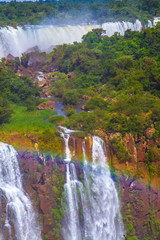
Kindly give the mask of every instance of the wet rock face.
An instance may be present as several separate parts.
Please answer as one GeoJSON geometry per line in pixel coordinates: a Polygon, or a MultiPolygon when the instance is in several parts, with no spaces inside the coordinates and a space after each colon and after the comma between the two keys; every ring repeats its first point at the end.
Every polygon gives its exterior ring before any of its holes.
{"type": "MultiPolygon", "coordinates": [[[[63,192],[65,180],[66,163],[62,160],[57,160],[51,156],[46,156],[45,166],[40,157],[36,154],[28,152],[21,152],[19,155],[19,162],[23,180],[23,185],[25,190],[28,194],[33,203],[33,205],[39,216],[42,228],[42,238],[52,240],[56,239],[54,230],[58,229],[57,224],[56,216],[59,216],[59,209],[61,209],[61,201],[63,198],[63,192]]],[[[160,219],[160,190],[155,191],[145,184],[133,178],[132,179],[127,176],[121,175],[119,178],[119,189],[121,197],[122,214],[124,219],[125,228],[127,229],[130,223],[133,227],[131,236],[137,236],[140,240],[145,238],[152,239],[160,239],[160,236],[158,232],[155,238],[155,234],[156,228],[160,226],[157,222],[157,219],[160,219]]],[[[136,139],[128,133],[123,140],[125,147],[130,150],[133,162],[135,166],[141,161],[144,161],[145,157],[145,153],[150,147],[154,145],[154,140],[148,140],[147,142],[145,138],[140,139],[136,139]]],[[[70,136],[69,143],[70,150],[75,157],[75,159],[82,159],[82,146],[85,141],[85,147],[87,158],[92,155],[92,137],[90,136],[84,139],[79,138],[75,136],[70,136]]],[[[75,163],[77,175],[79,179],[82,177],[82,166],[80,162],[75,163]]],[[[106,140],[107,143],[108,157],[110,157],[112,153],[111,142],[109,136],[106,140]]],[[[58,240],[61,240],[62,238],[60,233],[58,240]]],[[[105,139],[106,136],[101,136],[105,139]]],[[[61,219],[64,219],[61,214],[61,219]]]]}
{"type": "MultiPolygon", "coordinates": [[[[0,211],[1,215],[0,216],[0,230],[2,235],[7,239],[8,238],[9,240],[9,235],[7,229],[4,228],[4,225],[6,217],[6,200],[3,196],[2,194],[2,197],[0,192],[0,198],[1,202],[0,211]]],[[[0,236],[1,238],[1,234],[0,236]]]]}
{"type": "Polygon", "coordinates": [[[137,162],[137,150],[135,146],[135,142],[133,136],[130,134],[126,134],[125,138],[124,139],[124,144],[127,149],[129,149],[130,153],[132,157],[132,161],[135,162],[137,162]]]}
{"type": "Polygon", "coordinates": [[[92,149],[92,137],[90,136],[86,137],[83,139],[77,137],[73,135],[74,136],[70,136],[69,143],[69,147],[71,152],[73,156],[73,160],[78,159],[79,161],[83,160],[83,151],[82,147],[84,143],[85,151],[88,161],[89,160],[91,159],[92,149]]]}
{"type": "MultiPolygon", "coordinates": [[[[20,169],[22,176],[23,186],[25,190],[28,194],[32,202],[34,208],[38,215],[41,226],[42,232],[42,239],[46,239],[51,240],[58,239],[54,236],[56,236],[58,227],[60,229],[59,223],[61,224],[63,217],[61,205],[61,201],[63,198],[63,193],[65,180],[66,164],[63,160],[53,158],[52,156],[46,156],[45,165],[42,165],[42,161],[40,157],[39,157],[37,153],[27,152],[20,152],[18,157],[19,161],[20,169]],[[60,221],[56,220],[60,217],[60,221]]],[[[75,166],[76,166],[77,175],[80,176],[82,172],[81,164],[76,162],[75,166]]],[[[59,231],[59,235],[58,240],[62,239],[61,238],[61,231],[59,231]]]]}
{"type": "Polygon", "coordinates": [[[157,220],[160,219],[160,191],[156,191],[152,189],[148,186],[148,188],[145,184],[134,179],[130,179],[127,177],[121,176],[120,179],[120,188],[121,198],[122,212],[124,223],[127,232],[128,224],[129,222],[133,227],[132,234],[129,236],[135,236],[139,238],[140,240],[145,238],[146,236],[146,239],[160,239],[160,231],[156,230],[156,227],[158,230],[158,227],[157,220]],[[129,217],[132,216],[131,218],[129,217]],[[157,238],[154,237],[156,236],[157,238]]]}
{"type": "Polygon", "coordinates": [[[57,200],[56,189],[56,184],[59,184],[62,190],[59,197],[60,197],[63,191],[63,187],[65,180],[65,163],[62,161],[56,161],[51,158],[48,158],[45,166],[43,166],[37,154],[27,152],[19,153],[19,159],[20,169],[22,174],[23,186],[25,190],[28,194],[32,202],[36,212],[38,213],[41,225],[42,231],[42,238],[45,239],[50,239],[48,240],[54,239],[54,234],[53,229],[55,226],[55,220],[53,214],[53,209],[57,209],[57,200]]]}

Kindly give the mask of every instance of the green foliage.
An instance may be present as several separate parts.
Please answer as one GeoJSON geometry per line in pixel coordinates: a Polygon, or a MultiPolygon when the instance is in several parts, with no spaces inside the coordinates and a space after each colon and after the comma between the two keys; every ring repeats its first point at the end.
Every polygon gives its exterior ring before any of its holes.
{"type": "Polygon", "coordinates": [[[148,212],[145,223],[144,224],[143,230],[144,234],[144,236],[143,240],[148,240],[150,239],[157,240],[159,236],[160,232],[160,221],[157,216],[158,211],[157,210],[153,210],[151,205],[151,209],[148,212]]]}
{"type": "Polygon", "coordinates": [[[53,116],[49,118],[49,122],[56,124],[60,123],[60,122],[64,121],[65,117],[61,115],[57,116],[53,116]]]}
{"type": "Polygon", "coordinates": [[[0,96],[0,124],[1,124],[8,121],[11,117],[11,115],[12,111],[8,101],[6,97],[4,96],[0,96]]]}
{"type": "Polygon", "coordinates": [[[90,32],[82,37],[82,38],[85,44],[86,42],[89,47],[92,46],[92,48],[98,44],[95,44],[100,42],[99,36],[93,31],[91,32],[90,32]]]}
{"type": "Polygon", "coordinates": [[[62,138],[60,136],[59,132],[56,131],[52,129],[45,129],[47,130],[43,131],[39,137],[39,147],[40,151],[44,152],[49,151],[47,152],[59,153],[61,152],[62,146],[62,138]]]}
{"type": "MultiPolygon", "coordinates": [[[[75,84],[77,87],[78,88],[87,88],[92,86],[96,87],[98,86],[100,81],[100,77],[99,76],[89,75],[81,75],[81,77],[80,77],[75,80],[75,84]]],[[[93,69],[92,65],[91,67],[90,65],[90,69],[93,69]]]]}
{"type": "Polygon", "coordinates": [[[108,105],[107,100],[106,102],[103,98],[99,97],[93,97],[89,100],[88,100],[85,106],[85,110],[93,110],[97,108],[105,110],[107,109],[108,105]]]}
{"type": "Polygon", "coordinates": [[[29,54],[22,54],[21,61],[22,67],[23,65],[26,69],[27,68],[29,59],[29,54]]]}
{"type": "Polygon", "coordinates": [[[44,239],[48,239],[48,235],[46,234],[45,233],[44,239]]]}
{"type": "Polygon", "coordinates": [[[125,70],[127,70],[133,67],[134,63],[133,57],[131,56],[123,56],[121,57],[116,60],[116,64],[117,68],[125,70]]]}
{"type": "Polygon", "coordinates": [[[5,4],[1,2],[0,9],[0,23],[2,26],[7,25],[11,25],[15,26],[18,24],[25,24],[27,23],[34,24],[40,21],[45,17],[47,16],[49,17],[54,16],[55,12],[55,6],[54,6],[50,4],[44,4],[37,2],[15,2],[11,1],[13,2],[7,3],[5,4]]]}
{"type": "Polygon", "coordinates": [[[6,132],[10,132],[14,131],[22,133],[40,133],[47,130],[47,129],[51,129],[55,130],[55,126],[52,124],[48,122],[43,121],[48,118],[53,112],[52,110],[47,110],[39,111],[37,110],[33,112],[28,112],[26,107],[15,105],[11,105],[12,113],[10,120],[8,123],[5,123],[0,126],[0,130],[6,132]]]}
{"type": "Polygon", "coordinates": [[[131,156],[128,151],[125,147],[121,142],[121,141],[120,137],[114,137],[112,140],[112,145],[116,155],[117,155],[117,157],[120,163],[122,163],[127,162],[125,161],[131,162],[132,159],[131,156]]]}
{"type": "Polygon", "coordinates": [[[83,132],[77,132],[73,135],[79,138],[82,138],[83,139],[88,136],[88,132],[87,132],[81,131],[83,132]]]}
{"type": "MultiPolygon", "coordinates": [[[[153,137],[159,137],[160,133],[160,67],[160,58],[158,53],[160,48],[160,38],[159,34],[160,28],[158,25],[152,29],[147,28],[139,32],[127,30],[124,36],[120,36],[117,32],[111,37],[103,35],[102,29],[95,29],[84,36],[81,43],[76,43],[69,45],[58,46],[54,51],[49,54],[39,53],[43,60],[42,68],[47,72],[52,66],[58,70],[50,75],[50,81],[52,85],[51,92],[54,97],[58,97],[62,99],[63,103],[71,108],[66,111],[69,118],[66,122],[66,126],[88,132],[93,132],[97,129],[102,129],[106,134],[109,132],[120,132],[123,136],[127,133],[132,133],[132,135],[143,135],[148,127],[154,124],[156,131],[153,137]],[[81,101],[86,101],[85,109],[93,112],[87,112],[76,114],[71,106],[75,105],[81,101]]],[[[131,0],[106,2],[97,3],[96,1],[83,1],[83,3],[78,1],[53,1],[40,3],[19,3],[13,2],[0,5],[1,20],[5,20],[5,17],[12,21],[17,18],[17,22],[23,19],[25,22],[28,15],[28,22],[36,22],[46,16],[53,16],[57,18],[57,22],[68,18],[72,21],[74,17],[77,17],[79,12],[83,9],[83,17],[87,16],[87,19],[95,19],[101,21],[108,19],[112,20],[112,14],[120,20],[126,13],[126,18],[134,20],[141,14],[144,21],[153,14],[158,14],[160,6],[153,3],[153,7],[147,8],[151,4],[142,0],[135,1],[131,0]],[[27,14],[23,11],[24,6],[27,14]],[[87,12],[84,6],[87,6],[87,12]],[[18,15],[16,11],[20,11],[18,15]]],[[[37,119],[39,119],[41,114],[35,111],[36,106],[39,100],[34,96],[38,96],[39,91],[34,85],[28,76],[18,77],[14,72],[20,64],[19,59],[11,62],[11,66],[6,67],[3,59],[0,65],[0,87],[2,95],[7,97],[6,102],[11,101],[16,103],[20,103],[26,107],[24,112],[18,113],[16,120],[14,113],[12,116],[10,125],[4,124],[5,128],[16,129],[20,126],[19,117],[24,115],[30,118],[31,124],[29,124],[29,119],[20,118],[23,122],[20,127],[22,131],[37,128],[44,130],[53,128],[52,123],[59,123],[65,119],[60,116],[51,117],[48,122],[37,121],[34,128],[32,123],[33,115],[37,113],[37,119]]],[[[26,67],[28,63],[28,55],[22,55],[21,64],[26,67]]],[[[4,111],[4,102],[3,104],[1,117],[9,120],[10,114],[6,111],[6,116],[3,117],[4,111]]],[[[5,104],[9,112],[9,105],[5,104]]],[[[126,155],[123,157],[127,159],[126,155]]]]}
{"type": "Polygon", "coordinates": [[[67,117],[69,117],[76,113],[76,111],[72,108],[68,108],[67,107],[66,112],[67,117]]]}
{"type": "Polygon", "coordinates": [[[155,149],[151,147],[152,148],[150,148],[148,153],[146,153],[145,164],[145,166],[148,172],[149,176],[149,181],[151,182],[153,179],[155,175],[156,171],[156,165],[153,163],[156,161],[155,150],[155,149]]]}
{"type": "Polygon", "coordinates": [[[31,98],[27,98],[24,102],[24,104],[27,108],[27,111],[32,111],[36,110],[36,106],[42,102],[40,100],[33,97],[29,97],[31,98]]]}
{"type": "Polygon", "coordinates": [[[98,125],[99,121],[99,120],[97,115],[91,112],[92,113],[82,112],[81,113],[72,115],[66,122],[65,124],[68,128],[82,130],[85,132],[92,132],[98,128],[99,124],[98,125]]]}
{"type": "Polygon", "coordinates": [[[134,223],[133,218],[131,214],[131,206],[129,202],[127,205],[127,211],[125,217],[123,218],[126,230],[125,240],[138,240],[138,239],[135,235],[135,231],[134,227],[135,221],[134,223]]]}
{"type": "MultiPolygon", "coordinates": [[[[104,132],[119,132],[123,135],[128,132],[134,135],[143,135],[147,128],[154,124],[156,129],[155,136],[159,136],[160,132],[159,116],[160,94],[160,63],[156,48],[160,48],[159,27],[154,28],[148,28],[141,32],[132,32],[128,29],[123,37],[116,33],[111,37],[103,36],[99,29],[90,32],[83,37],[83,42],[70,45],[59,46],[52,54],[53,64],[57,64],[57,68],[61,71],[73,71],[72,77],[63,82],[61,80],[55,88],[54,97],[57,91],[58,95],[62,97],[63,101],[66,105],[77,103],[83,95],[92,96],[85,105],[85,110],[93,111],[92,114],[97,118],[96,113],[97,109],[101,109],[102,114],[99,116],[98,123],[104,132]],[[63,90],[59,90],[62,86],[63,90]]],[[[81,120],[81,115],[76,116],[72,115],[66,124],[71,127],[88,131],[89,127],[85,127],[85,120],[81,120]]],[[[91,131],[97,127],[97,119],[94,124],[96,125],[91,127],[91,131]]],[[[93,121],[92,117],[86,121],[93,121]]]]}
{"type": "Polygon", "coordinates": [[[64,199],[63,198],[64,185],[65,179],[62,171],[62,174],[58,166],[59,165],[54,165],[53,173],[52,178],[52,190],[54,194],[56,203],[56,206],[53,210],[52,208],[52,213],[54,221],[54,225],[55,227],[51,230],[53,230],[54,238],[54,239],[59,240],[61,236],[61,225],[64,214],[63,208],[62,207],[62,203],[64,199]]]}
{"type": "Polygon", "coordinates": [[[66,91],[63,96],[63,103],[67,105],[76,105],[78,103],[79,97],[76,92],[77,91],[73,90],[69,89],[71,90],[66,90],[66,91]]]}
{"type": "MultiPolygon", "coordinates": [[[[123,1],[105,0],[65,0],[58,1],[52,0],[41,1],[37,2],[0,2],[0,26],[11,25],[15,26],[18,24],[35,24],[41,22],[48,23],[48,19],[52,19],[52,23],[65,23],[67,22],[72,24],[84,22],[84,19],[89,22],[94,21],[102,22],[120,20],[128,20],[133,21],[139,19],[145,22],[152,17],[158,15],[160,10],[160,5],[158,0],[136,0],[138,1],[130,0],[123,1]]],[[[101,30],[91,33],[86,39],[85,37],[85,41],[90,44],[90,45],[100,41],[101,30]]]]}
{"type": "Polygon", "coordinates": [[[106,123],[105,122],[104,129],[105,127],[106,131],[113,132],[119,132],[123,135],[128,132],[128,133],[132,133],[134,135],[139,134],[137,135],[141,135],[143,134],[145,129],[149,123],[149,122],[146,123],[142,118],[138,116],[132,115],[129,117],[124,116],[120,114],[116,114],[114,113],[111,115],[106,115],[104,119],[106,123]]]}
{"type": "MultiPolygon", "coordinates": [[[[30,97],[34,103],[33,96],[35,96],[39,95],[39,90],[33,83],[31,79],[27,76],[26,75],[19,77],[8,67],[3,66],[2,62],[1,64],[0,62],[0,85],[1,93],[3,96],[7,96],[8,100],[12,101],[16,103],[23,103],[23,105],[25,101],[29,101],[30,97]]],[[[33,103],[32,104],[30,105],[33,105],[33,103]]]]}

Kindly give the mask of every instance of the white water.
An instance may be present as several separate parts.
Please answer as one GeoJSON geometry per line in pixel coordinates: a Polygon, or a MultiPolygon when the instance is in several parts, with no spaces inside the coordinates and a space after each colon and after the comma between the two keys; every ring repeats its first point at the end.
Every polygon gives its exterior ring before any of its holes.
{"type": "Polygon", "coordinates": [[[1,214],[0,222],[0,226],[1,230],[0,237],[1,240],[31,240],[41,240],[41,233],[40,228],[37,223],[35,214],[32,207],[31,202],[26,194],[23,189],[21,179],[17,158],[17,153],[13,147],[4,143],[0,142],[0,216],[1,214]],[[5,200],[6,209],[4,209],[4,202],[5,200]],[[14,232],[13,230],[14,227],[14,232]],[[5,237],[4,235],[5,232],[5,237]],[[6,237],[7,234],[7,239],[6,237]]]}
{"type": "Polygon", "coordinates": [[[83,171],[84,179],[83,183],[77,178],[76,169],[74,164],[70,162],[72,157],[69,148],[68,141],[69,137],[69,133],[63,133],[62,136],[64,138],[66,151],[66,182],[64,186],[65,197],[66,205],[65,210],[65,214],[63,226],[63,236],[64,240],[120,240],[124,239],[124,233],[123,224],[121,219],[119,202],[117,192],[113,181],[111,178],[109,168],[107,164],[107,160],[105,154],[104,148],[104,144],[103,140],[96,136],[93,137],[92,154],[92,164],[88,164],[85,153],[85,145],[83,142],[83,152],[84,158],[83,171]]]}
{"type": "MultiPolygon", "coordinates": [[[[122,36],[126,30],[130,29],[133,31],[141,31],[142,25],[140,21],[137,19],[135,23],[127,22],[111,22],[105,23],[101,25],[85,25],[67,26],[61,27],[63,26],[45,25],[33,25],[22,27],[12,28],[14,27],[5,27],[0,29],[0,58],[5,57],[9,54],[11,54],[14,56],[20,56],[29,49],[37,46],[40,51],[44,51],[49,52],[57,45],[73,43],[75,41],[80,42],[83,35],[95,28],[103,28],[108,36],[112,36],[115,32],[119,32],[122,36]]],[[[149,26],[152,24],[149,22],[149,26]]]]}

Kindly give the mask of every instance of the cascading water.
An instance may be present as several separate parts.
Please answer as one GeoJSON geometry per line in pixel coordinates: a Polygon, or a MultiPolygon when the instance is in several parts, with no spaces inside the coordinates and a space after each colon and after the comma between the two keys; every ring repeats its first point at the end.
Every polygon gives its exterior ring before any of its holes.
{"type": "Polygon", "coordinates": [[[121,21],[123,22],[110,22],[102,24],[102,28],[106,31],[106,35],[110,37],[111,36],[116,32],[121,34],[119,35],[124,35],[125,31],[128,29],[130,29],[132,31],[141,31],[142,29],[142,25],[140,21],[138,20],[137,19],[135,23],[127,22],[121,21]]]}
{"type": "Polygon", "coordinates": [[[92,152],[92,164],[88,164],[86,157],[85,150],[85,142],[82,146],[84,158],[83,169],[83,181],[78,180],[74,163],[71,163],[71,154],[68,143],[69,137],[69,132],[61,134],[65,142],[66,156],[66,182],[64,186],[65,200],[66,202],[64,211],[65,211],[63,226],[63,236],[64,240],[120,240],[124,239],[124,233],[123,224],[121,219],[119,202],[117,192],[113,181],[110,174],[109,168],[107,164],[104,148],[104,144],[103,140],[96,136],[93,137],[92,152]]]}
{"type": "MultiPolygon", "coordinates": [[[[105,23],[101,25],[87,25],[67,26],[61,27],[63,26],[45,25],[28,25],[24,27],[19,27],[15,28],[11,27],[5,27],[0,29],[0,58],[5,57],[9,54],[11,54],[16,57],[16,56],[20,56],[29,49],[38,46],[39,51],[43,51],[50,52],[54,46],[59,45],[66,43],[67,44],[72,43],[75,41],[80,42],[83,35],[95,28],[102,28],[106,31],[106,35],[111,36],[116,32],[117,32],[123,35],[126,30],[130,29],[133,31],[141,31],[142,25],[140,21],[137,19],[135,23],[127,22],[111,22],[105,23]]],[[[151,22],[148,22],[149,26],[151,26],[151,22]]]]}
{"type": "Polygon", "coordinates": [[[17,157],[17,153],[13,147],[4,143],[0,142],[0,211],[1,215],[0,222],[0,227],[1,231],[0,236],[0,240],[4,240],[5,239],[10,240],[14,239],[15,240],[41,240],[41,233],[40,228],[36,221],[36,217],[33,210],[31,203],[28,197],[25,193],[22,186],[21,177],[18,164],[17,157]]]}

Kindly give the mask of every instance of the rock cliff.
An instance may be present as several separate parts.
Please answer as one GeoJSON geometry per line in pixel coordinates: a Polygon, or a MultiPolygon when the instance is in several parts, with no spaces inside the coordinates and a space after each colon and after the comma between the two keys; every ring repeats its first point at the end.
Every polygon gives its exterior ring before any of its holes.
{"type": "MultiPolygon", "coordinates": [[[[61,206],[63,199],[63,189],[65,181],[65,162],[57,157],[46,155],[44,155],[45,161],[36,153],[26,152],[19,152],[19,160],[23,181],[24,188],[30,197],[33,203],[33,205],[39,216],[39,219],[41,223],[42,233],[42,238],[51,240],[58,239],[62,239],[61,232],[61,224],[63,217],[63,212],[61,206]]],[[[159,239],[159,230],[160,208],[160,191],[151,187],[150,182],[147,184],[143,180],[138,180],[136,175],[132,176],[129,171],[119,171],[118,176],[116,171],[112,170],[112,175],[120,194],[123,219],[127,234],[129,232],[130,236],[137,236],[140,240],[147,236],[150,239],[159,239]]],[[[82,142],[83,140],[79,138],[75,138],[72,136],[69,142],[70,148],[72,152],[75,151],[75,155],[81,155],[82,142]]],[[[129,135],[125,137],[126,147],[130,148],[132,153],[135,154],[135,148],[133,136],[129,135]]],[[[91,153],[92,137],[85,138],[87,153],[88,157],[91,153]]],[[[81,178],[82,170],[81,163],[77,161],[76,166],[77,175],[81,178]]],[[[139,160],[133,156],[134,161],[135,163],[139,160]]],[[[110,149],[110,154],[112,153],[112,149],[110,149]]]]}

